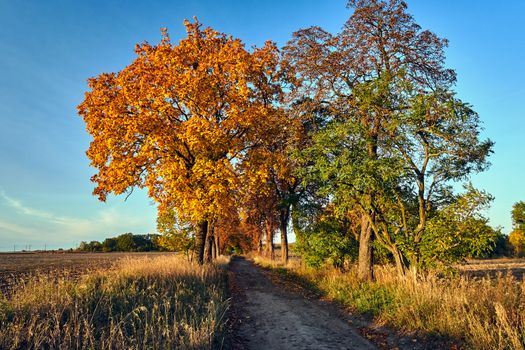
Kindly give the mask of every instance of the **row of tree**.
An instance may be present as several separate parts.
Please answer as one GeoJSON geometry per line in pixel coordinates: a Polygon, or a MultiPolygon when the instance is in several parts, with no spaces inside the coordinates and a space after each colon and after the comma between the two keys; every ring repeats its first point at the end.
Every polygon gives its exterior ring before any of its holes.
{"type": "Polygon", "coordinates": [[[137,252],[160,251],[165,251],[170,249],[168,247],[164,246],[160,235],[156,234],[150,234],[138,235],[130,233],[125,233],[115,237],[107,238],[103,242],[96,241],[86,242],[82,241],[76,251],[91,252],[137,252]]]}
{"type": "Polygon", "coordinates": [[[273,258],[275,233],[280,232],[282,261],[288,261],[288,229],[293,226],[301,252],[319,263],[329,260],[337,265],[355,256],[361,279],[373,279],[374,252],[395,265],[399,273],[451,263],[468,255],[481,255],[491,249],[498,236],[481,213],[493,198],[468,183],[469,174],[486,170],[493,143],[480,137],[481,128],[478,113],[454,94],[455,72],[444,65],[447,41],[418,26],[402,0],[349,0],[348,5],[354,11],[339,33],[332,34],[317,26],[299,30],[281,51],[271,42],[248,51],[240,40],[203,26],[198,22],[185,22],[187,37],[174,44],[164,29],[160,44],[143,43],[136,48],[137,58],[119,73],[105,73],[88,80],[91,89],[77,108],[93,138],[87,154],[96,170],[94,194],[104,201],[109,193],[122,194],[136,187],[148,189],[149,196],[158,204],[158,230],[183,245],[193,239],[199,263],[229,247],[264,250],[273,258]],[[458,195],[453,188],[465,182],[465,190],[458,195]]]}

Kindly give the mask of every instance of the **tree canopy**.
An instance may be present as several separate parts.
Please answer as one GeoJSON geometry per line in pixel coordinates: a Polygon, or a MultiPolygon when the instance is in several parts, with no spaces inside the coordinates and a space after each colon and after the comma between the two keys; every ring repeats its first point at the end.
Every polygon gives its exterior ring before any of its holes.
{"type": "MultiPolygon", "coordinates": [[[[278,52],[274,44],[268,42],[261,48],[248,52],[241,41],[208,28],[202,29],[201,23],[185,21],[187,37],[174,45],[165,30],[159,45],[141,44],[136,47],[137,58],[119,73],[105,73],[89,80],[90,91],[78,108],[93,139],[87,152],[91,165],[99,171],[91,179],[97,185],[93,193],[104,201],[109,193],[121,194],[135,187],[148,189],[149,196],[158,203],[159,212],[175,210],[181,220],[198,223],[206,232],[208,222],[217,219],[226,208],[236,205],[238,181],[238,167],[242,166],[248,149],[257,145],[278,122],[281,111],[274,106],[281,93],[278,52]]],[[[197,238],[197,245],[201,248],[198,260],[202,262],[204,231],[197,238]]]]}
{"type": "Polygon", "coordinates": [[[518,229],[525,232],[525,201],[519,201],[514,204],[512,210],[511,215],[512,213],[512,221],[515,229],[518,229]]]}
{"type": "Polygon", "coordinates": [[[140,235],[129,233],[125,233],[114,237],[108,237],[102,242],[97,241],[85,242],[81,242],[78,248],[79,251],[94,252],[112,252],[116,251],[123,252],[141,252],[156,251],[171,250],[164,247],[160,244],[161,235],[155,234],[146,234],[140,235]]]}
{"type": "MultiPolygon", "coordinates": [[[[452,185],[468,181],[471,174],[487,169],[493,142],[480,136],[482,126],[478,114],[455,94],[456,73],[444,63],[447,40],[421,28],[408,12],[404,0],[350,0],[347,5],[354,11],[339,33],[333,34],[317,26],[298,30],[280,53],[274,42],[248,51],[240,40],[193,22],[185,21],[187,37],[174,44],[164,29],[159,45],[144,43],[136,46],[137,58],[119,73],[105,73],[89,80],[90,90],[78,108],[93,139],[87,154],[97,171],[92,179],[96,185],[94,194],[104,201],[109,193],[122,194],[136,187],[145,188],[158,206],[159,228],[165,235],[167,244],[194,246],[201,264],[205,255],[224,248],[228,240],[239,248],[265,250],[273,257],[273,238],[280,231],[283,263],[288,259],[288,230],[291,219],[303,253],[317,266],[326,260],[340,266],[357,256],[360,278],[373,279],[374,251],[378,250],[402,272],[450,263],[464,257],[484,254],[494,245],[497,235],[480,212],[491,201],[491,196],[468,185],[464,194],[455,193],[452,185]]],[[[515,225],[521,225],[520,209],[516,209],[515,225]]]]}
{"type": "Polygon", "coordinates": [[[339,34],[334,35],[316,26],[298,31],[285,49],[286,57],[295,68],[302,86],[296,92],[304,110],[320,114],[325,120],[325,126],[312,135],[312,145],[304,153],[306,177],[323,183],[323,191],[332,196],[340,211],[359,209],[361,218],[353,224],[361,226],[360,243],[360,275],[364,278],[372,278],[372,242],[374,238],[393,255],[399,270],[403,270],[409,265],[415,267],[420,264],[421,253],[420,248],[429,218],[443,205],[452,199],[449,183],[464,180],[473,172],[485,170],[493,142],[479,138],[480,124],[479,117],[468,105],[457,98],[452,88],[456,78],[455,72],[444,65],[447,41],[420,27],[406,11],[407,5],[402,1],[363,0],[348,2],[355,11],[339,34]]]}

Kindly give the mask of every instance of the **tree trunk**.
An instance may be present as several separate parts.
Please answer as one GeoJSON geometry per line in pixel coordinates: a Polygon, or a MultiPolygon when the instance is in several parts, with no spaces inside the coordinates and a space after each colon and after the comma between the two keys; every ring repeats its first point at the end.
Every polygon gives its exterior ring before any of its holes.
{"type": "Polygon", "coordinates": [[[363,281],[371,281],[374,279],[373,262],[373,244],[374,236],[372,228],[369,222],[369,218],[363,214],[362,219],[361,226],[361,230],[359,238],[359,244],[358,267],[358,278],[363,281]]]}
{"type": "Polygon", "coordinates": [[[274,260],[274,251],[273,238],[273,234],[271,226],[268,224],[266,224],[266,240],[267,248],[266,246],[268,257],[272,260],[274,260]]]}
{"type": "Polygon", "coordinates": [[[214,259],[221,255],[219,243],[219,237],[214,233],[214,250],[215,254],[214,259]]]}
{"type": "Polygon", "coordinates": [[[406,272],[406,265],[404,261],[404,259],[400,251],[395,247],[394,248],[391,254],[393,254],[396,267],[396,270],[399,276],[404,276],[406,272]]]}
{"type": "Polygon", "coordinates": [[[260,256],[263,252],[263,243],[261,238],[258,239],[258,244],[257,251],[260,256]]]}
{"type": "Polygon", "coordinates": [[[207,263],[211,263],[213,260],[213,239],[214,241],[213,234],[213,228],[211,231],[210,229],[206,238],[205,258],[205,259],[207,263]]]}
{"type": "Polygon", "coordinates": [[[215,237],[212,236],[210,239],[211,249],[212,257],[211,255],[212,260],[216,260],[217,258],[217,254],[215,241],[215,237]]]}
{"type": "Polygon", "coordinates": [[[198,264],[201,265],[204,263],[204,252],[206,243],[206,239],[208,228],[208,222],[207,220],[203,220],[198,223],[198,225],[197,230],[195,238],[195,248],[197,260],[198,264]]]}
{"type": "Polygon", "coordinates": [[[215,226],[213,222],[209,224],[208,232],[209,230],[208,239],[208,256],[207,258],[208,262],[212,262],[216,258],[215,245],[215,226]]]}
{"type": "MultiPolygon", "coordinates": [[[[372,224],[375,219],[375,213],[363,213],[361,219],[361,231],[359,237],[358,273],[358,278],[363,281],[374,281],[374,267],[373,262],[374,256],[374,249],[373,245],[374,239],[374,232],[372,228],[372,224]]],[[[377,160],[378,129],[380,125],[377,121],[375,122],[372,130],[370,130],[370,140],[368,143],[368,154],[371,160],[377,160]]],[[[373,193],[369,192],[367,200],[373,203],[374,199],[373,193]]],[[[370,125],[368,121],[364,119],[363,125],[369,127],[370,125]]]]}
{"type": "Polygon", "coordinates": [[[287,208],[281,209],[280,216],[280,221],[281,243],[281,261],[284,265],[288,263],[289,255],[288,247],[287,230],[288,223],[290,210],[289,206],[285,207],[287,208]]]}

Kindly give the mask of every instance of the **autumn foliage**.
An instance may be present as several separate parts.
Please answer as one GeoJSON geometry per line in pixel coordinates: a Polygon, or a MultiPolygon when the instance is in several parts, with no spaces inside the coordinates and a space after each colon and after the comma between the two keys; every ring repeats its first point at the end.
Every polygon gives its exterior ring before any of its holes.
{"type": "MultiPolygon", "coordinates": [[[[109,193],[121,194],[135,187],[148,189],[149,196],[158,203],[159,212],[175,210],[180,220],[198,223],[207,230],[206,222],[216,221],[229,208],[236,207],[239,196],[239,170],[245,162],[249,149],[258,145],[278,124],[282,111],[275,107],[281,95],[281,90],[278,52],[274,44],[267,42],[264,47],[248,52],[241,41],[208,28],[202,29],[200,23],[185,21],[187,37],[176,44],[172,44],[166,30],[159,45],[141,44],[136,47],[137,58],[119,73],[103,74],[89,80],[90,91],[78,108],[93,139],[87,153],[92,165],[99,171],[92,179],[96,185],[94,194],[104,201],[109,193]]],[[[197,236],[197,245],[202,244],[197,236]]]]}
{"type": "Polygon", "coordinates": [[[360,279],[373,279],[373,266],[381,252],[383,261],[394,262],[399,273],[437,265],[437,247],[452,247],[446,263],[460,259],[473,247],[484,252],[490,249],[494,235],[478,212],[491,197],[472,188],[471,195],[484,194],[470,209],[464,195],[455,194],[451,184],[468,181],[470,174],[486,169],[493,142],[480,138],[481,122],[475,110],[455,96],[456,73],[445,65],[446,40],[419,26],[408,12],[406,2],[399,0],[350,0],[347,5],[354,11],[337,35],[316,26],[296,31],[281,53],[273,42],[266,42],[262,48],[246,49],[242,41],[194,22],[185,21],[187,36],[175,44],[163,29],[161,41],[156,46],[146,42],[136,46],[136,59],[118,73],[105,73],[88,80],[90,90],[77,108],[93,138],[87,154],[97,172],[92,178],[96,186],[94,192],[102,201],[111,193],[118,195],[143,187],[158,206],[159,227],[166,232],[166,245],[194,247],[200,264],[226,249],[264,251],[273,258],[273,239],[280,231],[282,263],[288,262],[288,233],[291,221],[299,242],[298,246],[309,247],[343,266],[347,255],[357,256],[360,279]],[[452,208],[468,213],[454,221],[442,215],[452,208]],[[324,249],[312,246],[321,241],[324,249]]]}

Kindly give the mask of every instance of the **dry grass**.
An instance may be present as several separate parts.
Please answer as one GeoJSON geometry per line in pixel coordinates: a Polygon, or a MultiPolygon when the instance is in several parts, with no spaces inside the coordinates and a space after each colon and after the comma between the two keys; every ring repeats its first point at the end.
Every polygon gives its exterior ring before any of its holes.
{"type": "MultiPolygon", "coordinates": [[[[318,270],[309,269],[295,262],[292,266],[288,266],[289,271],[309,281],[329,298],[341,302],[362,313],[369,313],[375,316],[378,323],[393,326],[409,333],[433,334],[462,341],[467,348],[480,349],[525,349],[525,282],[509,273],[489,277],[472,279],[467,276],[459,276],[444,278],[431,274],[421,277],[408,276],[401,278],[396,275],[394,270],[386,267],[377,267],[376,282],[364,283],[358,281],[355,271],[343,272],[329,268],[318,270]]],[[[258,262],[264,265],[276,267],[281,265],[258,258],[258,262]]]]}
{"type": "Polygon", "coordinates": [[[200,267],[189,263],[182,258],[174,256],[163,256],[152,258],[126,258],[119,261],[111,270],[94,272],[75,280],[63,278],[53,281],[48,279],[46,275],[35,277],[11,291],[9,296],[0,297],[0,349],[48,348],[57,349],[132,349],[153,348],[210,349],[220,332],[227,303],[225,292],[225,261],[216,265],[200,267]]]}
{"type": "Polygon", "coordinates": [[[26,281],[42,277],[57,279],[77,279],[81,276],[97,270],[107,269],[114,265],[116,261],[126,257],[152,257],[166,255],[171,253],[149,252],[140,253],[120,252],[101,253],[67,252],[62,252],[51,251],[45,252],[5,253],[0,253],[0,292],[8,293],[11,289],[15,288],[26,281]]]}

